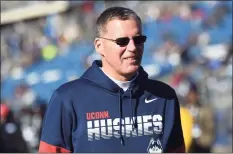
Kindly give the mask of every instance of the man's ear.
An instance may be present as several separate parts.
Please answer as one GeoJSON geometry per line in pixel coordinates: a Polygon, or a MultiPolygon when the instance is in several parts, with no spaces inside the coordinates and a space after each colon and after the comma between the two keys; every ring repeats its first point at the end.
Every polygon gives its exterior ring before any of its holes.
{"type": "Polygon", "coordinates": [[[102,56],[104,57],[104,49],[103,42],[98,38],[97,37],[94,41],[95,50],[102,56]]]}

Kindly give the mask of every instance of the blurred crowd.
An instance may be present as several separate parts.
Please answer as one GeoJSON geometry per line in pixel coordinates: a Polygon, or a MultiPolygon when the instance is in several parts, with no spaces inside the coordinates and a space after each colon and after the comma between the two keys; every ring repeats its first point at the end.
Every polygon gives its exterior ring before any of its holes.
{"type": "MultiPolygon", "coordinates": [[[[67,11],[33,19],[2,25],[1,23],[1,139],[0,152],[37,152],[43,116],[46,110],[46,106],[54,90],[64,83],[79,78],[82,74],[92,63],[93,59],[100,59],[93,46],[93,42],[95,35],[95,22],[101,11],[111,6],[126,6],[136,11],[143,20],[143,32],[148,38],[145,44],[144,55],[142,63],[150,78],[166,82],[176,90],[181,106],[182,125],[185,137],[187,152],[232,152],[232,1],[169,1],[101,1],[70,1],[70,6],[67,11]]],[[[9,9],[9,5],[14,1],[4,1],[4,10],[9,9]]],[[[15,1],[13,8],[21,7],[23,2],[15,1]]],[[[26,5],[38,3],[35,0],[26,5]]]]}

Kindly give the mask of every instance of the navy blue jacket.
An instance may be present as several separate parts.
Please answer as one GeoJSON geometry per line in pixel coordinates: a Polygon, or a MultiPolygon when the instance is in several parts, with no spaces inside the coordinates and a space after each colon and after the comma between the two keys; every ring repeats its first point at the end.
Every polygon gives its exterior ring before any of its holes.
{"type": "Polygon", "coordinates": [[[44,119],[39,152],[94,152],[103,153],[107,152],[122,153],[173,152],[185,152],[184,141],[181,125],[179,105],[175,91],[169,86],[163,82],[148,79],[148,74],[140,67],[138,75],[129,88],[125,92],[116,84],[104,74],[100,68],[102,64],[101,61],[94,61],[92,66],[85,72],[81,78],[64,84],[55,91],[49,103],[44,119]]]}

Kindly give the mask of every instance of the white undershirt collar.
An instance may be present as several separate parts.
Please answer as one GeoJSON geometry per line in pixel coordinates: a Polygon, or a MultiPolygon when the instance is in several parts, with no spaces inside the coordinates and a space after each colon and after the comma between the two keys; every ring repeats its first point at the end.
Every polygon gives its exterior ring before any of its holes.
{"type": "Polygon", "coordinates": [[[138,75],[138,71],[136,75],[132,80],[128,81],[120,81],[115,79],[111,77],[106,73],[103,71],[102,67],[99,68],[105,73],[106,77],[107,76],[121,88],[125,91],[128,89],[131,84],[136,78],[138,75]]]}

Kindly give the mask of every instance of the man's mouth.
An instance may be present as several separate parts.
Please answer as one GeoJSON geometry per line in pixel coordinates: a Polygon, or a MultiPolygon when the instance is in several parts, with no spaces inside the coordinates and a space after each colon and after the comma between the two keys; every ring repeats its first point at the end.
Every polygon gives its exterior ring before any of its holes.
{"type": "Polygon", "coordinates": [[[139,60],[139,57],[126,57],[128,58],[123,58],[126,60],[139,60]]]}

